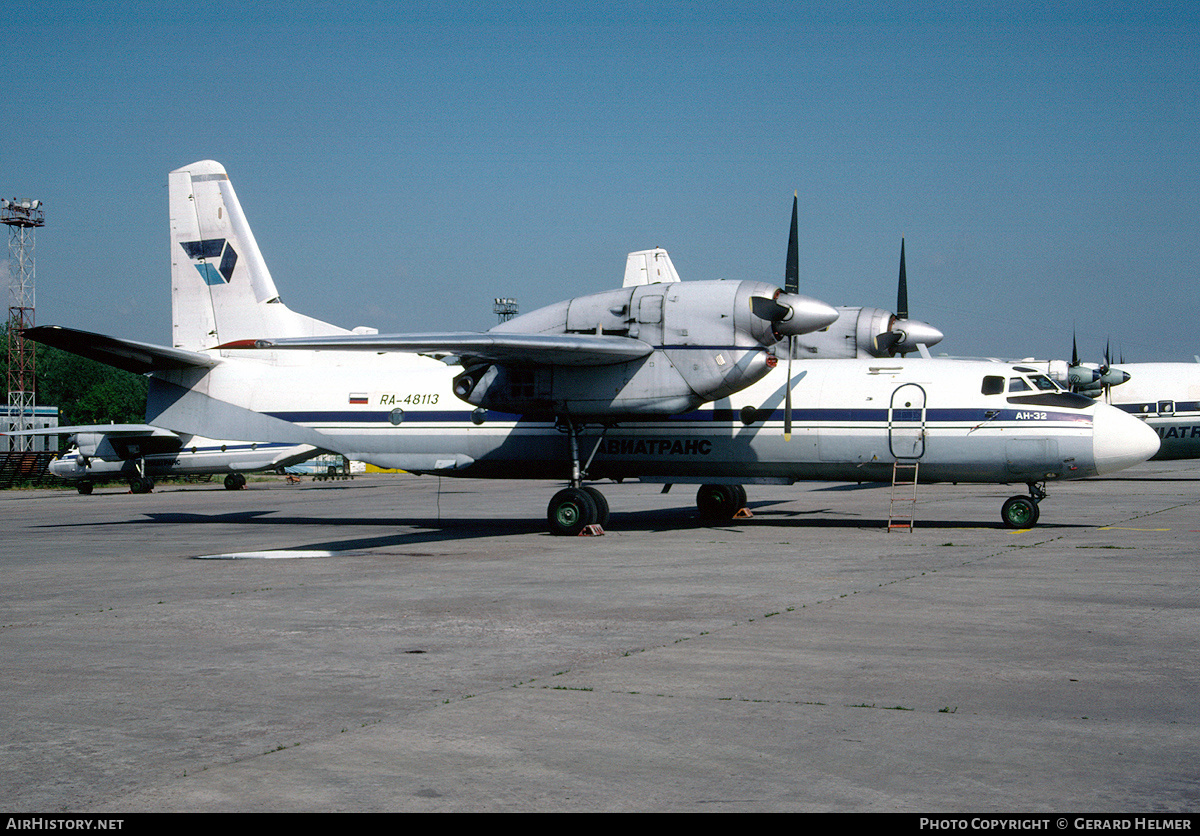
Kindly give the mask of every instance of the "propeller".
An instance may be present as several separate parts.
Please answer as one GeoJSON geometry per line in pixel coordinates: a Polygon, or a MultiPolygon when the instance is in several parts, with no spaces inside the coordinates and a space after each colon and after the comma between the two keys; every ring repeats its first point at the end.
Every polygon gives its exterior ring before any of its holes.
{"type": "Polygon", "coordinates": [[[1130,379],[1130,375],[1122,370],[1112,368],[1110,345],[1110,341],[1106,341],[1104,364],[1100,370],[1100,380],[1106,402],[1111,402],[1111,390],[1112,386],[1123,384],[1130,379]]]}
{"type": "Polygon", "coordinates": [[[1097,385],[1101,375],[1099,370],[1082,365],[1078,354],[1076,338],[1073,333],[1072,346],[1072,357],[1068,372],[1068,381],[1071,391],[1076,392],[1093,388],[1097,385]]]}
{"type": "Polygon", "coordinates": [[[906,276],[905,243],[902,237],[896,312],[889,322],[887,331],[876,335],[873,339],[876,355],[905,356],[909,353],[938,343],[944,336],[940,330],[922,321],[910,319],[906,276]]]}
{"type": "Polygon", "coordinates": [[[1130,375],[1122,369],[1112,368],[1110,341],[1106,345],[1103,364],[1096,368],[1084,365],[1081,361],[1078,353],[1076,340],[1073,334],[1071,363],[1068,369],[1068,380],[1071,390],[1092,395],[1101,393],[1107,403],[1111,398],[1111,387],[1124,383],[1130,379],[1130,375]]]}

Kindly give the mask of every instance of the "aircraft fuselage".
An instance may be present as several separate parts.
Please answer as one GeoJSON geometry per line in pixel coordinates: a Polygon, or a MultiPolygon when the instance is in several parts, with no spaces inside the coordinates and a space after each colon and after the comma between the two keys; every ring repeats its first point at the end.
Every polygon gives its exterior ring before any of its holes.
{"type": "MultiPolygon", "coordinates": [[[[1018,373],[971,361],[866,359],[793,362],[792,438],[784,438],[783,406],[787,372],[783,364],[747,389],[685,413],[659,419],[619,421],[580,419],[579,455],[589,478],[685,482],[835,480],[890,481],[895,460],[920,460],[922,481],[1036,482],[1093,476],[1145,458],[1147,443],[1137,422],[1106,405],[1061,392],[984,393],[986,376],[1001,381],[1018,373]]],[[[553,416],[515,415],[475,408],[454,396],[450,384],[458,368],[421,357],[302,351],[278,353],[274,364],[237,355],[210,370],[154,375],[149,415],[158,424],[187,432],[192,423],[235,435],[263,436],[262,415],[276,422],[267,438],[315,444],[382,467],[465,476],[562,479],[570,472],[570,436],[553,416]]]]}

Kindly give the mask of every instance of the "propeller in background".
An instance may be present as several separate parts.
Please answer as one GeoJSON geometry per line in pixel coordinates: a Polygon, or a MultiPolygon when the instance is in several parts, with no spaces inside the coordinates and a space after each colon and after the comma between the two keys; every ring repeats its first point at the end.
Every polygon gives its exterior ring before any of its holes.
{"type": "Polygon", "coordinates": [[[1078,353],[1076,339],[1073,334],[1071,363],[1068,369],[1068,382],[1072,391],[1092,397],[1102,395],[1106,402],[1111,401],[1111,387],[1124,383],[1131,378],[1126,371],[1112,367],[1110,345],[1106,344],[1103,364],[1097,368],[1082,364],[1078,353]]]}
{"type": "Polygon", "coordinates": [[[888,325],[888,331],[878,334],[874,338],[874,347],[877,355],[904,356],[911,352],[937,344],[944,336],[940,330],[922,321],[910,319],[909,312],[905,257],[905,243],[902,236],[897,302],[895,314],[888,325]]]}

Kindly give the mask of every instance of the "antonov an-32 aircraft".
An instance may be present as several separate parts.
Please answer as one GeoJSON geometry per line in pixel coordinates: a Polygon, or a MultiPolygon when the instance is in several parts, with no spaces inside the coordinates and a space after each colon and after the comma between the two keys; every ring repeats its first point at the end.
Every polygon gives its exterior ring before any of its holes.
{"type": "Polygon", "coordinates": [[[1112,365],[1107,359],[1103,364],[1082,364],[1075,349],[1069,367],[1063,360],[1035,364],[1037,368],[1048,367],[1049,375],[1066,384],[1072,391],[1101,400],[1143,421],[1157,433],[1160,439],[1160,448],[1152,458],[1159,460],[1200,458],[1200,358],[1195,362],[1157,362],[1112,365]]]}
{"type": "Polygon", "coordinates": [[[386,468],[472,477],[561,479],[569,484],[549,502],[548,519],[554,533],[574,534],[607,518],[606,498],[589,482],[606,479],[699,484],[698,505],[707,516],[728,517],[744,502],[744,484],[807,480],[890,481],[896,460],[919,461],[921,481],[1029,484],[1030,495],[1010,498],[1002,513],[1011,526],[1035,523],[1045,482],[1109,473],[1147,459],[1158,449],[1158,437],[1141,422],[1111,407],[1062,391],[1046,378],[975,362],[881,358],[777,362],[774,353],[782,340],[832,324],[837,311],[819,302],[759,281],[708,281],[637,285],[575,298],[516,317],[486,332],[394,335],[350,331],[295,313],[283,304],[223,166],[204,160],[174,171],[169,179],[174,343],[170,348],[56,327],[31,328],[28,337],[150,376],[147,422],[185,433],[307,444],[386,468]]]}

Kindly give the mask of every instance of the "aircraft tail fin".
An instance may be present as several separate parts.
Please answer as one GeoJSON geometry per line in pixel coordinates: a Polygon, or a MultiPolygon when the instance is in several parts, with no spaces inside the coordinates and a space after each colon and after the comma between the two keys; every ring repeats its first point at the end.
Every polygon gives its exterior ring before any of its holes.
{"type": "Polygon", "coordinates": [[[194,351],[208,349],[225,342],[245,339],[326,336],[348,333],[345,329],[290,311],[282,302],[226,172],[219,163],[202,160],[169,173],[169,193],[171,238],[173,347],[194,351]]]}
{"type": "Polygon", "coordinates": [[[625,287],[668,282],[679,282],[680,278],[666,250],[660,248],[628,253],[623,285],[625,287]]]}

